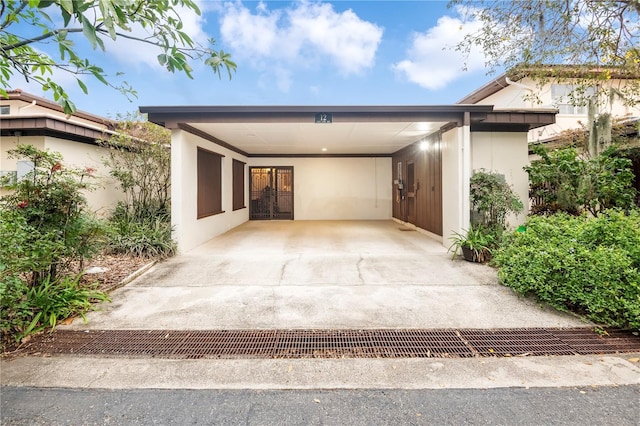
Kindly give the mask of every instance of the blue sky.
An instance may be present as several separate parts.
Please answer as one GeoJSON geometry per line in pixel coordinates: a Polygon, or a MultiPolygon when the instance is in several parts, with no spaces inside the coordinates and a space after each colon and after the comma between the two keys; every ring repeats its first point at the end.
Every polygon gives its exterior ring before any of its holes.
{"type": "MultiPolygon", "coordinates": [[[[107,52],[91,51],[84,40],[78,39],[77,45],[109,73],[123,72],[124,76],[113,79],[125,79],[139,94],[130,103],[123,95],[90,79],[84,79],[89,87],[89,95],[85,95],[70,82],[68,91],[79,109],[108,117],[136,110],[139,105],[348,105],[451,104],[489,80],[482,55],[476,52],[467,61],[468,71],[463,71],[465,57],[451,49],[465,33],[477,27],[477,23],[462,19],[462,10],[448,9],[446,1],[224,1],[199,0],[203,15],[182,14],[187,31],[195,40],[204,42],[211,37],[217,40],[216,48],[230,52],[238,67],[233,79],[217,77],[203,66],[194,63],[194,79],[166,72],[156,62],[157,51],[122,40],[106,43],[107,52]]],[[[12,85],[48,98],[34,87],[17,80],[12,85]]]]}

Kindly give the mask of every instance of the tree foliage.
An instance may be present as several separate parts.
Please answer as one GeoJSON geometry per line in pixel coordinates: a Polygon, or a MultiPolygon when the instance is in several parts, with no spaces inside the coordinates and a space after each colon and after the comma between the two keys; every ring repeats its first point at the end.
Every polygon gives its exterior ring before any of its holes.
{"type": "Polygon", "coordinates": [[[125,117],[114,126],[115,134],[106,135],[102,145],[108,148],[108,156],[103,159],[104,164],[109,167],[111,176],[115,178],[125,195],[125,204],[130,213],[141,219],[150,216],[168,216],[170,209],[170,186],[171,180],[170,153],[171,131],[147,121],[139,114],[125,117]]]}
{"type": "Polygon", "coordinates": [[[573,103],[586,105],[590,98],[587,88],[614,79],[626,79],[626,84],[614,87],[603,83],[601,88],[607,91],[606,95],[618,97],[628,104],[637,104],[640,100],[640,0],[605,0],[601,1],[583,0],[562,0],[554,1],[532,0],[509,1],[495,0],[452,0],[449,5],[459,7],[468,13],[469,18],[479,21],[481,25],[479,30],[466,36],[456,49],[468,53],[479,48],[485,53],[487,67],[493,71],[502,68],[515,73],[522,72],[541,83],[553,80],[574,82],[573,103]],[[554,64],[569,64],[570,66],[548,66],[554,64]]]}
{"type": "Polygon", "coordinates": [[[634,205],[635,191],[633,187],[634,175],[631,169],[632,164],[631,160],[617,156],[614,149],[610,148],[594,158],[582,159],[574,148],[567,148],[549,152],[541,147],[536,147],[535,151],[541,158],[525,168],[529,176],[530,186],[531,209],[533,214],[549,214],[561,211],[574,215],[587,211],[595,216],[609,208],[631,209],[634,205]]]}
{"type": "Polygon", "coordinates": [[[220,77],[225,69],[230,79],[237,66],[226,52],[212,49],[215,40],[209,39],[210,46],[202,46],[191,39],[185,30],[179,11],[186,9],[201,14],[195,0],[1,0],[0,5],[0,94],[6,97],[9,79],[16,74],[41,85],[44,91],[51,91],[54,99],[63,107],[67,114],[76,110],[65,89],[53,76],[54,70],[73,75],[81,89],[87,94],[88,89],[82,78],[89,76],[126,94],[135,96],[135,90],[126,83],[116,87],[103,68],[82,56],[76,42],[79,35],[94,49],[105,50],[104,39],[130,39],[140,43],[141,47],[152,46],[159,49],[158,62],[170,72],[183,72],[192,79],[192,68],[189,61],[201,60],[220,77]],[[57,56],[53,57],[39,49],[49,45],[57,46],[57,56]],[[141,27],[145,31],[145,36],[138,36],[133,30],[141,27]]]}

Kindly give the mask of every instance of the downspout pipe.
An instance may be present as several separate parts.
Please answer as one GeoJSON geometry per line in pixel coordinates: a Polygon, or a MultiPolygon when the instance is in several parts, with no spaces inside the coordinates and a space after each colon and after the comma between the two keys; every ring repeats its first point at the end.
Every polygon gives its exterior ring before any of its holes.
{"type": "MultiPolygon", "coordinates": [[[[505,76],[505,82],[509,85],[515,86],[521,88],[530,92],[530,94],[534,94],[534,89],[522,83],[516,82],[512,80],[507,76],[505,76]]],[[[530,100],[531,103],[533,103],[533,100],[530,100]]]]}
{"type": "Polygon", "coordinates": [[[20,112],[24,110],[32,107],[36,105],[36,100],[32,100],[32,101],[29,105],[23,106],[18,108],[18,112],[19,110],[20,112]]]}

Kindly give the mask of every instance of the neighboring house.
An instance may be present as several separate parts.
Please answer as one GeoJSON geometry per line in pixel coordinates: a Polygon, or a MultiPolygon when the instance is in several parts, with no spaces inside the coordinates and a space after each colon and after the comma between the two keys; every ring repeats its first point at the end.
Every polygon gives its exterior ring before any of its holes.
{"type": "MultiPolygon", "coordinates": [[[[557,108],[558,112],[555,123],[533,129],[528,133],[528,142],[533,143],[542,143],[555,139],[563,130],[588,128],[587,106],[573,106],[568,96],[573,89],[572,83],[574,80],[565,78],[547,83],[541,86],[531,78],[523,74],[516,75],[502,74],[457,102],[459,104],[488,105],[494,105],[496,109],[505,108],[509,109],[528,108],[557,108]]],[[[623,120],[637,120],[640,116],[640,105],[626,105],[615,95],[610,103],[608,99],[600,99],[598,112],[606,112],[611,114],[614,119],[623,120]]],[[[612,79],[599,83],[604,93],[610,88],[618,89],[627,85],[629,80],[613,75],[612,79]]]]}
{"type": "MultiPolygon", "coordinates": [[[[523,168],[528,162],[527,132],[554,123],[557,109],[517,109],[496,111],[491,105],[449,105],[445,106],[154,106],[140,107],[140,111],[147,114],[150,121],[172,130],[172,221],[179,250],[188,250],[249,220],[388,220],[393,219],[414,225],[448,246],[450,235],[468,228],[470,219],[469,180],[473,170],[483,168],[502,173],[523,201],[528,198],[528,180],[523,168]]],[[[511,226],[524,221],[524,214],[512,219],[511,226]]]]}
{"type": "MultiPolygon", "coordinates": [[[[95,169],[97,189],[86,194],[89,207],[101,215],[106,214],[123,196],[115,183],[108,175],[108,170],[102,163],[102,158],[106,156],[107,149],[98,145],[98,141],[111,131],[107,130],[110,121],[105,118],[79,111],[70,116],[65,114],[60,106],[52,101],[17,90],[8,91],[8,99],[0,96],[0,174],[24,175],[31,170],[31,165],[25,162],[8,158],[8,151],[20,144],[28,144],[39,148],[61,153],[67,166],[81,168],[89,167],[95,169]]],[[[0,196],[8,191],[0,187],[0,196]]]]}

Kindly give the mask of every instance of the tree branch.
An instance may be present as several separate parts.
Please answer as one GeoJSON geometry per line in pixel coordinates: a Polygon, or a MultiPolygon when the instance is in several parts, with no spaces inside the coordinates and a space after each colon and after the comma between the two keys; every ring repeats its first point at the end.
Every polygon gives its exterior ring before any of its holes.
{"type": "Polygon", "coordinates": [[[0,10],[0,16],[3,16],[5,11],[6,5],[4,0],[0,0],[1,9],[0,10]]]}
{"type": "MultiPolygon", "coordinates": [[[[5,20],[0,27],[0,29],[3,29],[8,26],[11,22],[10,18],[12,14],[14,15],[18,15],[24,8],[28,6],[28,0],[23,0],[21,4],[18,8],[16,8],[14,12],[9,14],[5,20]]],[[[5,2],[3,1],[2,1],[3,9],[3,13],[4,11],[5,2]]]]}
{"type": "MultiPolygon", "coordinates": [[[[168,47],[168,45],[163,45],[162,43],[156,42],[151,40],[129,35],[124,33],[116,32],[116,36],[136,41],[163,48],[168,47]]],[[[198,48],[197,47],[190,47],[176,48],[185,55],[187,51],[196,52],[203,55],[206,51],[203,47],[198,48]]],[[[103,29],[96,30],[100,33],[108,36],[107,30],[103,29]]],[[[190,58],[194,58],[188,54],[190,58]]]]}
{"type": "Polygon", "coordinates": [[[59,29],[49,32],[37,37],[29,39],[26,39],[20,42],[9,45],[3,46],[2,49],[4,51],[9,51],[32,43],[41,41],[47,39],[56,35],[64,31],[64,32],[73,33],[82,32],[83,30],[79,28],[72,28],[68,29],[59,29]]]}

